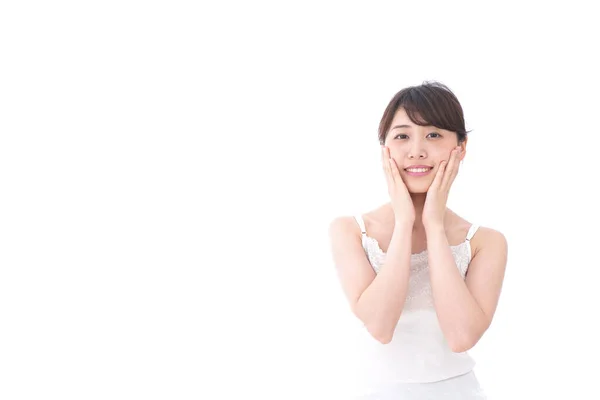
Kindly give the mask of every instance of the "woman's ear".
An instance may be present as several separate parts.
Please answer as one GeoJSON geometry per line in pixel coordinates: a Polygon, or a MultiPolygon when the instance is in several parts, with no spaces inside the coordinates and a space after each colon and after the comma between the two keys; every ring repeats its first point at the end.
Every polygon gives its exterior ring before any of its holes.
{"type": "Polygon", "coordinates": [[[466,151],[467,139],[465,136],[465,139],[458,145],[460,146],[462,150],[460,156],[460,160],[461,162],[464,158],[466,154],[466,151]]]}

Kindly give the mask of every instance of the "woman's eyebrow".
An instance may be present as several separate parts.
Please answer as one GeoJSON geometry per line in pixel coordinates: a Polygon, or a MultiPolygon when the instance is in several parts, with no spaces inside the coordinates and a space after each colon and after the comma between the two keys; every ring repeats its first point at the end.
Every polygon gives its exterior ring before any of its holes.
{"type": "Polygon", "coordinates": [[[393,131],[393,129],[402,128],[411,128],[411,126],[409,125],[397,125],[391,128],[393,131]]]}

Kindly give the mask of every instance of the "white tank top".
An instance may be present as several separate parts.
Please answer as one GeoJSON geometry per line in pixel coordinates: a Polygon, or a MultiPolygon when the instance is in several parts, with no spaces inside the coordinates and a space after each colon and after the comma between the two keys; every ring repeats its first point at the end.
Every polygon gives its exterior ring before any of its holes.
{"type": "MultiPolygon", "coordinates": [[[[467,373],[473,369],[475,362],[467,353],[454,353],[450,348],[439,325],[433,303],[426,250],[420,253],[411,255],[410,277],[407,296],[402,313],[390,343],[382,344],[373,338],[364,327],[356,337],[354,352],[357,357],[354,361],[357,367],[355,379],[362,391],[368,391],[372,389],[379,389],[383,386],[396,383],[434,382],[467,373]]],[[[383,264],[386,256],[375,239],[367,235],[362,217],[359,215],[355,216],[362,232],[362,245],[373,268],[377,274],[383,264]]],[[[470,240],[479,227],[472,225],[464,242],[451,248],[455,261],[464,280],[471,258],[470,240]]]]}

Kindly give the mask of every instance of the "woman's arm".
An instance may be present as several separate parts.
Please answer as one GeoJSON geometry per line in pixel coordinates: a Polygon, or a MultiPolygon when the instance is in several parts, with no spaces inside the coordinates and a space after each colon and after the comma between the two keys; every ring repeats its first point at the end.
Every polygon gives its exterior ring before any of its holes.
{"type": "Polygon", "coordinates": [[[466,280],[463,279],[457,267],[444,231],[443,226],[427,229],[428,255],[429,259],[430,275],[434,304],[441,328],[453,352],[463,352],[468,350],[476,344],[491,324],[498,302],[505,273],[507,258],[507,243],[505,237],[499,232],[486,228],[479,228],[477,234],[478,250],[469,265],[466,280]]]}
{"type": "Polygon", "coordinates": [[[343,290],[350,304],[352,311],[363,323],[371,335],[380,342],[385,344],[390,342],[404,306],[409,280],[412,231],[412,223],[396,222],[384,265],[377,275],[374,271],[362,246],[361,236],[357,233],[356,224],[352,217],[340,217],[331,222],[329,230],[333,258],[343,290]]]}

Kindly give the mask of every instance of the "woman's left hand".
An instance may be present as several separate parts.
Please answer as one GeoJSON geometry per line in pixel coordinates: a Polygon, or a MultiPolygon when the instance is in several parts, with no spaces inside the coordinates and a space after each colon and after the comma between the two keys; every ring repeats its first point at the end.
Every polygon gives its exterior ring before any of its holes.
{"type": "Polygon", "coordinates": [[[462,147],[457,147],[451,153],[448,161],[442,161],[439,165],[436,175],[427,193],[426,199],[423,210],[422,221],[426,229],[429,227],[443,227],[447,201],[451,186],[458,172],[460,157],[462,151],[462,147]]]}

